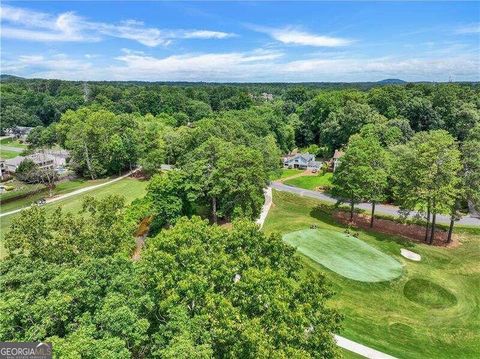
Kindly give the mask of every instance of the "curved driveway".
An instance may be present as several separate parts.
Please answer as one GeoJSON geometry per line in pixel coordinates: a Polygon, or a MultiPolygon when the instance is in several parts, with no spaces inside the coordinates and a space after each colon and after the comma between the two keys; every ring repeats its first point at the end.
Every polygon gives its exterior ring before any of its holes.
{"type": "MultiPolygon", "coordinates": [[[[280,182],[273,182],[269,185],[276,190],[294,193],[303,196],[317,199],[331,203],[336,203],[337,199],[324,193],[286,185],[280,182]]],[[[383,214],[397,216],[401,216],[399,212],[399,208],[395,206],[390,205],[376,204],[376,212],[383,214]]],[[[461,218],[456,224],[475,226],[480,226],[480,220],[469,215],[461,218]]],[[[448,216],[438,214],[436,218],[437,223],[448,224],[450,223],[450,217],[448,216]]],[[[371,211],[371,203],[361,203],[354,206],[367,211],[371,211]]],[[[414,217],[417,212],[412,212],[409,217],[414,217]]]]}

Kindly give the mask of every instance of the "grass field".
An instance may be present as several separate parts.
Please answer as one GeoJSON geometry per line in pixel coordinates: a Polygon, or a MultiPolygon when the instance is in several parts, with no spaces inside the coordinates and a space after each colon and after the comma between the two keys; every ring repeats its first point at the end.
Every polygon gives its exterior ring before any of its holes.
{"type": "Polygon", "coordinates": [[[20,152],[13,151],[5,149],[0,147],[0,158],[3,159],[9,159],[22,155],[22,153],[20,152]]]}
{"type": "Polygon", "coordinates": [[[290,179],[283,182],[288,185],[306,189],[310,190],[314,190],[318,187],[331,186],[331,182],[333,174],[328,172],[324,174],[306,176],[302,176],[290,179]]]}
{"type": "Polygon", "coordinates": [[[27,145],[16,140],[12,138],[4,138],[0,140],[0,146],[3,145],[11,147],[23,148],[21,149],[27,148],[27,145]]]}
{"type": "Polygon", "coordinates": [[[283,168],[275,175],[270,178],[272,180],[277,180],[286,178],[299,174],[303,172],[303,170],[293,169],[289,169],[283,168]]]}
{"type": "MultiPolygon", "coordinates": [[[[298,254],[307,266],[325,275],[332,288],[336,293],[331,304],[344,314],[344,327],[340,334],[350,339],[400,358],[480,358],[480,228],[457,229],[462,243],[455,248],[444,248],[409,242],[401,238],[360,230],[359,239],[394,258],[404,266],[404,275],[392,281],[377,283],[368,283],[351,280],[340,275],[302,254],[298,254]],[[400,256],[400,248],[406,248],[421,254],[422,262],[412,262],[400,256]]],[[[331,219],[330,208],[313,199],[296,196],[290,193],[273,191],[274,202],[263,228],[266,233],[277,232],[284,234],[308,228],[315,223],[320,229],[343,232],[344,226],[338,224],[331,219]]]]}
{"type": "Polygon", "coordinates": [[[344,349],[341,349],[340,351],[342,355],[343,359],[364,359],[364,357],[360,355],[349,351],[344,349]]]}
{"type": "Polygon", "coordinates": [[[401,264],[390,256],[385,254],[377,249],[362,241],[352,236],[335,230],[325,229],[304,229],[306,230],[295,231],[284,235],[283,238],[287,243],[297,248],[298,251],[320,264],[344,277],[359,281],[368,282],[378,282],[392,280],[402,275],[403,270],[401,264]]]}
{"type": "MultiPolygon", "coordinates": [[[[126,178],[117,182],[75,196],[66,198],[44,206],[49,214],[56,208],[60,206],[66,211],[79,212],[82,207],[83,199],[87,196],[93,196],[99,198],[101,198],[111,194],[116,194],[124,196],[128,204],[135,199],[143,196],[146,191],[147,181],[142,181],[130,178],[126,178]]],[[[19,214],[15,214],[0,218],[0,257],[5,256],[3,245],[3,237],[5,233],[15,217],[19,214]]]]}

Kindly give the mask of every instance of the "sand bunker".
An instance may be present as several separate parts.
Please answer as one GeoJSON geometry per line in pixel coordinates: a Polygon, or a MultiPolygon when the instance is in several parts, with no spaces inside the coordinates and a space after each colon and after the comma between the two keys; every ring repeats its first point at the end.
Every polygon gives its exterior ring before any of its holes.
{"type": "Polygon", "coordinates": [[[401,251],[401,255],[404,257],[413,261],[419,261],[421,260],[421,256],[418,254],[406,249],[402,248],[401,251]]]}

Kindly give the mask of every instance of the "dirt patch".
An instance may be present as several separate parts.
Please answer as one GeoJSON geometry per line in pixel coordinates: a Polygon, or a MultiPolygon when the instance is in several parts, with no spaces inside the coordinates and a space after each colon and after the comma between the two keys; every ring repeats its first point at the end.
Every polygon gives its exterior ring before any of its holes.
{"type": "Polygon", "coordinates": [[[132,259],[133,261],[137,261],[139,260],[141,256],[141,252],[143,248],[145,243],[145,239],[146,235],[145,236],[137,237],[136,240],[134,253],[132,255],[132,259]]]}
{"type": "Polygon", "coordinates": [[[143,179],[147,179],[147,177],[145,173],[140,169],[137,169],[137,170],[131,173],[129,177],[141,180],[143,179]]]}
{"type": "Polygon", "coordinates": [[[147,235],[149,230],[150,225],[153,219],[153,216],[147,216],[149,217],[145,217],[140,223],[136,231],[135,232],[135,237],[139,237],[147,235]]]}
{"type": "MultiPolygon", "coordinates": [[[[375,219],[374,227],[370,229],[370,216],[355,213],[353,221],[350,221],[350,214],[342,211],[338,211],[333,214],[334,218],[345,224],[349,224],[364,229],[387,234],[397,235],[409,240],[424,243],[425,233],[425,227],[414,224],[403,224],[391,220],[381,219],[375,219]]],[[[451,243],[446,243],[448,232],[441,229],[436,229],[435,234],[435,239],[432,244],[436,246],[449,247],[456,247],[459,243],[457,236],[453,234],[451,243]]]]}
{"type": "Polygon", "coordinates": [[[132,260],[137,261],[140,259],[142,249],[143,249],[145,242],[145,238],[147,237],[150,225],[153,219],[153,215],[148,217],[144,218],[140,223],[135,233],[135,249],[132,255],[132,260]]]}

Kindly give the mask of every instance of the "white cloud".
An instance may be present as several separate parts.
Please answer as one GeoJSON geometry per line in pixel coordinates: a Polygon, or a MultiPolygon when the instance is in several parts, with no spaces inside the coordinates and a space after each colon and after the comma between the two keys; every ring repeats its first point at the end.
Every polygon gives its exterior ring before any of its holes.
{"type": "Polygon", "coordinates": [[[213,38],[218,39],[222,39],[235,36],[235,34],[231,33],[221,32],[217,31],[201,30],[195,30],[193,31],[186,31],[183,36],[183,38],[188,39],[211,39],[213,38]]]}
{"type": "Polygon", "coordinates": [[[462,26],[456,29],[455,33],[460,34],[479,34],[480,32],[480,23],[475,23],[477,24],[473,24],[462,26]]]}
{"type": "Polygon", "coordinates": [[[12,73],[25,74],[27,71],[30,75],[30,77],[84,80],[90,79],[91,76],[97,77],[100,73],[96,72],[98,67],[94,66],[91,62],[85,61],[83,58],[77,59],[72,58],[65,54],[55,54],[48,57],[41,55],[23,55],[14,60],[6,61],[2,59],[2,70],[6,73],[12,73]]]}
{"type": "Polygon", "coordinates": [[[4,5],[1,9],[1,21],[9,25],[2,24],[2,37],[23,40],[45,42],[67,42],[90,41],[98,41],[105,37],[113,37],[133,40],[149,47],[155,47],[161,45],[168,46],[174,39],[221,39],[234,36],[234,34],[219,31],[201,30],[165,30],[146,27],[142,22],[134,20],[128,20],[115,24],[90,21],[71,12],[66,12],[56,16],[50,14],[37,12],[25,9],[4,5]]]}
{"type": "Polygon", "coordinates": [[[320,47],[332,47],[345,46],[351,44],[353,41],[349,39],[309,33],[292,27],[277,28],[273,28],[254,26],[247,26],[256,31],[265,33],[271,36],[272,38],[285,44],[287,44],[320,47]]]}
{"type": "Polygon", "coordinates": [[[99,59],[97,63],[85,62],[85,58],[75,59],[62,54],[48,57],[38,55],[22,56],[2,65],[5,73],[30,77],[57,78],[75,80],[135,80],[158,81],[215,81],[219,82],[246,81],[306,82],[325,81],[374,81],[386,78],[395,77],[410,81],[447,81],[450,75],[454,80],[471,81],[480,81],[478,70],[480,63],[478,56],[468,54],[447,56],[406,58],[394,57],[361,58],[355,57],[317,55],[313,58],[289,61],[282,52],[261,49],[249,52],[189,54],[155,57],[139,52],[126,51],[113,60],[99,59]]]}
{"type": "Polygon", "coordinates": [[[222,81],[227,78],[231,81],[236,81],[245,80],[246,76],[262,77],[269,74],[268,67],[270,62],[280,58],[283,53],[261,50],[257,50],[252,52],[244,53],[236,52],[226,53],[190,54],[176,55],[160,58],[150,56],[135,54],[126,54],[115,58],[123,64],[112,66],[109,70],[119,79],[123,79],[135,74],[136,78],[144,80],[158,80],[177,81],[181,80],[198,81],[222,81]]]}

